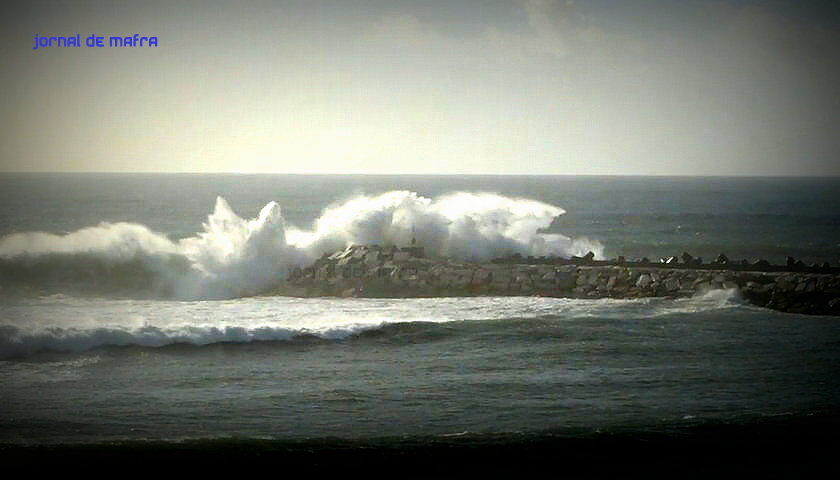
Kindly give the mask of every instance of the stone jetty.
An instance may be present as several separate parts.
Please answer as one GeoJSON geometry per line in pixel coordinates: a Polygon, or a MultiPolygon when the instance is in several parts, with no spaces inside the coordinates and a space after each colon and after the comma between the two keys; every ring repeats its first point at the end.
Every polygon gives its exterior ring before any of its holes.
{"type": "Polygon", "coordinates": [[[656,264],[647,260],[627,261],[622,258],[610,261],[597,261],[590,255],[568,259],[548,257],[541,258],[513,256],[480,263],[458,261],[447,258],[427,258],[422,247],[389,247],[374,245],[355,245],[330,255],[325,255],[310,266],[293,271],[272,294],[308,297],[323,296],[362,297],[439,297],[488,295],[501,296],[545,296],[575,298],[597,298],[690,297],[718,289],[736,289],[745,300],[756,305],[785,312],[827,315],[840,315],[840,269],[826,265],[807,267],[800,262],[781,266],[771,265],[767,262],[731,262],[722,255],[709,264],[687,255],[662,259],[656,264]]]}

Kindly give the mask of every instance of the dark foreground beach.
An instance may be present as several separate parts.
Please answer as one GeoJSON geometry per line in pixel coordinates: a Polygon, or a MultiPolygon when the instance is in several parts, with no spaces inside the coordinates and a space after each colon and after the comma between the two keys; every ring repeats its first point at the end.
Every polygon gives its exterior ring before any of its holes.
{"type": "Polygon", "coordinates": [[[546,432],[515,435],[471,435],[350,440],[329,438],[300,440],[223,439],[174,442],[153,442],[133,441],[124,443],[15,446],[0,446],[0,456],[4,461],[53,462],[63,465],[134,463],[142,469],[146,461],[165,461],[169,464],[228,467],[243,464],[272,464],[314,470],[374,469],[377,473],[397,472],[506,471],[534,472],[535,467],[548,468],[544,473],[621,477],[631,476],[687,478],[705,478],[711,475],[748,478],[801,478],[836,474],[840,469],[837,460],[839,414],[833,412],[802,417],[780,416],[742,424],[699,424],[671,429],[562,432],[546,432]]]}

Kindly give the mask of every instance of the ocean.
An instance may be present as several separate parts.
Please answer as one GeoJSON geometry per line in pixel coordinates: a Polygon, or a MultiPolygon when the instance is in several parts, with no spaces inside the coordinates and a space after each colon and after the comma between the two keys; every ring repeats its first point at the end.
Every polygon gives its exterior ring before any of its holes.
{"type": "Polygon", "coordinates": [[[719,254],[782,263],[788,254],[809,263],[840,263],[840,178],[487,176],[355,176],[187,174],[1,174],[0,179],[0,445],[7,449],[87,445],[173,448],[177,446],[242,445],[304,445],[298,452],[319,452],[312,445],[376,445],[382,448],[492,445],[496,450],[517,444],[520,454],[532,439],[640,439],[707,439],[706,448],[728,438],[757,442],[782,439],[795,425],[798,441],[828,438],[826,426],[836,427],[840,402],[840,325],[837,318],[779,313],[745,304],[735,291],[720,290],[690,299],[591,300],[526,297],[389,299],[289,298],[263,294],[294,268],[351,243],[408,243],[413,237],[432,254],[473,261],[508,254],[568,256],[592,251],[598,258],[671,256],[685,251],[710,260],[719,254]]]}

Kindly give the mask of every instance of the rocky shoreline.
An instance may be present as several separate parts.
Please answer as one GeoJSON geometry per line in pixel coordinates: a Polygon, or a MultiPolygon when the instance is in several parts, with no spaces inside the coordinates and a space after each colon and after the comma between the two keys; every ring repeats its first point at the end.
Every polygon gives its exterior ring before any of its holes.
{"type": "Polygon", "coordinates": [[[736,289],[745,300],[755,305],[784,312],[823,315],[840,315],[840,272],[831,266],[811,267],[793,263],[783,267],[766,264],[720,263],[704,264],[690,261],[676,262],[663,259],[663,263],[612,261],[595,261],[592,256],[568,259],[537,259],[510,257],[489,262],[477,263],[425,258],[422,247],[382,247],[374,245],[354,245],[340,252],[324,256],[309,267],[296,270],[271,294],[306,297],[332,296],[351,297],[440,297],[485,295],[504,296],[545,296],[571,298],[617,298],[624,299],[654,297],[678,298],[695,296],[717,289],[736,289]]]}

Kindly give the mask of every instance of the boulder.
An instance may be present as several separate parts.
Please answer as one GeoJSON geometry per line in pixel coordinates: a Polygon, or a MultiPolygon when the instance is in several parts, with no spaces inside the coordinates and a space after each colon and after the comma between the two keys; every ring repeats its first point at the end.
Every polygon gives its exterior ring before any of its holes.
{"type": "Polygon", "coordinates": [[[828,313],[830,313],[836,315],[840,314],[840,297],[836,298],[833,298],[827,302],[828,313]]]}
{"type": "Polygon", "coordinates": [[[637,281],[635,285],[639,288],[645,289],[646,288],[650,287],[650,286],[653,282],[650,275],[646,274],[641,274],[637,281]]]}
{"type": "Polygon", "coordinates": [[[412,255],[408,252],[400,251],[393,253],[393,261],[396,262],[404,262],[410,260],[411,256],[412,255]]]}
{"type": "Polygon", "coordinates": [[[576,284],[577,276],[575,273],[566,271],[558,271],[555,276],[555,279],[558,290],[568,291],[574,288],[576,284]]]}
{"type": "Polygon", "coordinates": [[[477,270],[473,275],[472,284],[477,285],[482,285],[486,284],[490,281],[492,276],[490,271],[481,269],[483,270],[477,270]]]}

